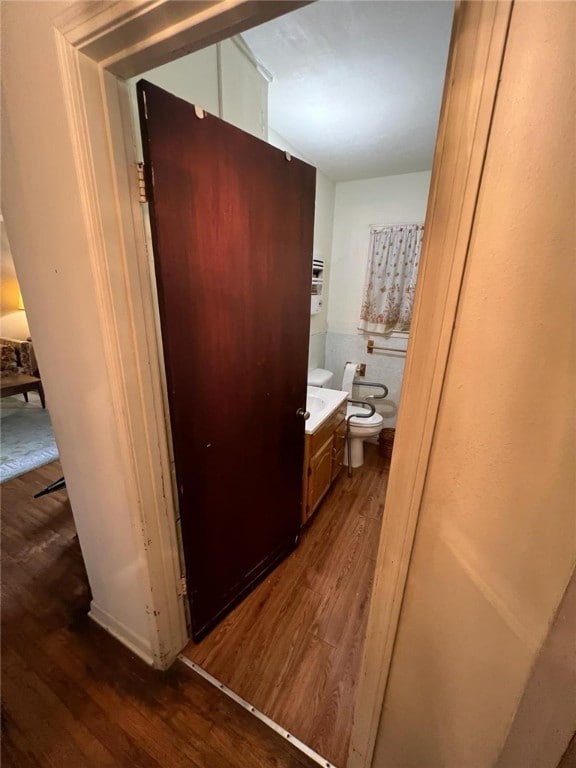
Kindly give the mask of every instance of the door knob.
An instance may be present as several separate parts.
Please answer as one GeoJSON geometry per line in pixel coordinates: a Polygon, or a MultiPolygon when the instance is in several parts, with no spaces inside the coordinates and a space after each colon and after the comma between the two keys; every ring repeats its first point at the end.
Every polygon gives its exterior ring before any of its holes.
{"type": "Polygon", "coordinates": [[[303,417],[304,420],[308,420],[310,417],[310,413],[304,409],[303,408],[299,408],[296,413],[299,416],[303,417]]]}

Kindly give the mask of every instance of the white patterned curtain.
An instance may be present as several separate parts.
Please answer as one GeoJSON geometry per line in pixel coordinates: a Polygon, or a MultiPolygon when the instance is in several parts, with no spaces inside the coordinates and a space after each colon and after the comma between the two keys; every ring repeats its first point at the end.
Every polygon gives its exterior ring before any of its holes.
{"type": "Polygon", "coordinates": [[[422,224],[406,224],[371,228],[371,232],[366,281],[359,328],[374,333],[388,334],[394,331],[408,331],[410,327],[417,274],[424,228],[422,224]]]}

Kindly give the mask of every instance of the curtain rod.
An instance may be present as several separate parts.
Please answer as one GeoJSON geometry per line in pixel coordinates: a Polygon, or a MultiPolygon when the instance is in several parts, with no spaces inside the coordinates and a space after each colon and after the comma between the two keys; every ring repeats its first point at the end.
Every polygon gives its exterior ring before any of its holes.
{"type": "Polygon", "coordinates": [[[389,227],[400,226],[424,226],[424,221],[413,221],[411,222],[397,222],[386,224],[379,224],[377,225],[373,224],[369,225],[371,229],[377,229],[389,227]]]}

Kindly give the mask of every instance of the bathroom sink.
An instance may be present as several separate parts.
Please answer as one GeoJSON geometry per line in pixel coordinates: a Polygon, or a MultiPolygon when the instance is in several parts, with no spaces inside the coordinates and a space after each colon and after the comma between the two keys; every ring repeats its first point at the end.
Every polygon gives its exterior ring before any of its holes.
{"type": "Polygon", "coordinates": [[[320,412],[325,409],[327,404],[325,400],[320,397],[311,394],[307,394],[306,405],[306,410],[312,415],[320,412]]]}
{"type": "Polygon", "coordinates": [[[349,396],[346,392],[311,386],[307,386],[306,409],[310,415],[309,419],[305,421],[305,432],[308,434],[313,434],[349,396]]]}

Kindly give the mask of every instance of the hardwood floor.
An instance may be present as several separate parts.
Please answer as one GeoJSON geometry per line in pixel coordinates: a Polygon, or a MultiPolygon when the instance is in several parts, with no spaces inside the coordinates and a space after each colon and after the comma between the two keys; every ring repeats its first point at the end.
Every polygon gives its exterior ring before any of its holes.
{"type": "Polygon", "coordinates": [[[208,636],[197,645],[190,643],[184,651],[185,655],[339,768],[345,765],[351,729],[353,696],[357,682],[388,475],[387,469],[375,446],[367,446],[365,465],[349,480],[344,470],[325,499],[295,552],[208,636]]]}
{"type": "Polygon", "coordinates": [[[32,495],[63,474],[58,462],[5,483],[2,487],[2,763],[5,768],[228,768],[311,768],[312,763],[259,721],[180,663],[164,674],[150,669],[87,618],[90,595],[65,490],[34,501],[32,495]]]}

